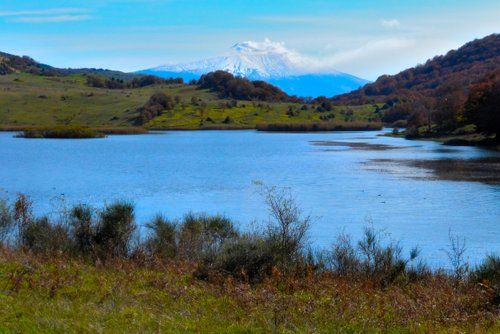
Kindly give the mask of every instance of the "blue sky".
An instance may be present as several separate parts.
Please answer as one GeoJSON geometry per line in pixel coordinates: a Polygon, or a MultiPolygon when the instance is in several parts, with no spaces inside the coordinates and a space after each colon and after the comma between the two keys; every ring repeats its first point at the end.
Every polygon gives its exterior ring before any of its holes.
{"type": "Polygon", "coordinates": [[[282,42],[291,50],[344,71],[372,80],[384,73],[391,74],[457,47],[470,40],[500,31],[500,0],[475,1],[387,0],[372,1],[364,0],[339,1],[301,0],[233,0],[229,1],[213,0],[44,0],[1,0],[0,5],[0,50],[9,53],[29,55],[42,62],[61,67],[101,67],[130,71],[142,69],[166,63],[196,60],[224,53],[235,43],[248,40],[261,41],[267,38],[276,42],[282,42]]]}

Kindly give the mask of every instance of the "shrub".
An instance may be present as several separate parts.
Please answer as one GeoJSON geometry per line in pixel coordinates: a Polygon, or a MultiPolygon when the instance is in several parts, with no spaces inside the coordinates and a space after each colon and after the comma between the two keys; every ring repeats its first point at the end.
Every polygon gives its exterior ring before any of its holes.
{"type": "Polygon", "coordinates": [[[234,122],[232,118],[230,116],[226,116],[226,118],[221,122],[225,124],[230,124],[234,122]]]}
{"type": "Polygon", "coordinates": [[[449,235],[449,241],[450,239],[449,249],[445,251],[452,267],[454,277],[459,280],[464,279],[469,272],[470,274],[470,269],[469,264],[466,260],[465,256],[466,252],[466,242],[465,237],[461,238],[457,235],[452,234],[450,230],[449,235]]]}
{"type": "Polygon", "coordinates": [[[407,130],[405,132],[405,138],[409,139],[418,138],[420,135],[417,127],[412,126],[412,127],[407,128],[407,130]]]}
{"type": "Polygon", "coordinates": [[[412,249],[407,259],[402,256],[402,248],[396,243],[390,242],[386,245],[382,245],[381,233],[377,231],[372,227],[366,227],[364,233],[363,237],[358,243],[358,249],[362,258],[361,268],[364,273],[383,286],[387,286],[388,284],[392,283],[405,274],[409,263],[414,261],[418,257],[419,253],[417,248],[412,249]]]}
{"type": "Polygon", "coordinates": [[[169,221],[162,216],[158,215],[146,226],[153,232],[146,241],[145,246],[146,250],[152,255],[156,255],[164,259],[174,258],[178,254],[177,241],[177,228],[175,223],[169,221]]]}
{"type": "Polygon", "coordinates": [[[496,255],[489,255],[480,265],[475,268],[471,274],[471,277],[473,281],[480,283],[491,289],[493,297],[493,301],[495,305],[500,305],[500,256],[496,255]]]}
{"type": "Polygon", "coordinates": [[[337,241],[333,245],[329,261],[331,268],[336,274],[343,276],[353,276],[358,274],[360,270],[361,262],[358,256],[357,252],[355,248],[352,244],[351,238],[349,235],[342,233],[337,237],[337,241]]]}
{"type": "Polygon", "coordinates": [[[67,229],[63,226],[59,224],[51,224],[46,216],[41,218],[32,220],[26,225],[21,242],[23,247],[37,254],[46,255],[50,255],[67,250],[69,245],[69,238],[67,229]]]}
{"type": "Polygon", "coordinates": [[[387,286],[399,280],[403,280],[416,279],[428,272],[426,267],[419,264],[418,266],[411,266],[418,256],[419,252],[417,248],[412,249],[406,259],[402,254],[402,248],[396,243],[392,242],[384,243],[380,231],[376,231],[373,227],[367,227],[364,231],[363,237],[358,241],[356,246],[354,246],[349,235],[341,234],[333,245],[328,261],[331,270],[341,276],[364,278],[369,278],[373,283],[383,287],[387,286]]]}
{"type": "Polygon", "coordinates": [[[278,262],[277,256],[266,239],[261,236],[255,235],[246,235],[226,242],[218,253],[213,265],[212,269],[216,272],[227,274],[240,279],[254,283],[259,281],[271,274],[271,270],[278,262]]]}
{"type": "Polygon", "coordinates": [[[20,244],[24,238],[24,234],[27,227],[33,218],[32,208],[32,203],[30,199],[25,195],[19,194],[14,204],[14,219],[16,226],[17,240],[20,244]]]}
{"type": "Polygon", "coordinates": [[[136,227],[134,221],[134,207],[131,203],[119,201],[106,207],[100,214],[100,220],[97,226],[95,238],[96,245],[100,248],[101,256],[106,257],[112,256],[121,257],[126,256],[128,253],[129,242],[136,227]]]}
{"type": "Polygon", "coordinates": [[[77,252],[83,255],[89,255],[93,251],[94,247],[94,240],[96,236],[96,229],[93,217],[92,209],[88,206],[84,205],[77,205],[71,210],[70,215],[71,224],[73,229],[72,234],[74,245],[77,252]]]}
{"type": "Polygon", "coordinates": [[[8,238],[13,226],[13,218],[9,207],[6,201],[1,199],[0,200],[0,245],[8,238]]]}
{"type": "Polygon", "coordinates": [[[198,215],[191,213],[185,216],[180,226],[179,235],[179,247],[182,257],[189,260],[197,260],[212,261],[217,252],[225,241],[238,235],[231,220],[222,216],[209,216],[202,214],[198,215]]]}
{"type": "Polygon", "coordinates": [[[264,188],[265,201],[269,211],[271,219],[268,225],[267,238],[267,242],[278,257],[280,270],[284,272],[288,271],[298,264],[303,262],[304,254],[304,248],[311,217],[307,216],[303,217],[295,199],[288,189],[272,187],[270,188],[264,188]]]}
{"type": "Polygon", "coordinates": [[[173,98],[161,92],[157,92],[151,96],[144,106],[141,107],[136,110],[139,114],[135,121],[136,124],[141,125],[145,124],[154,118],[158,116],[162,115],[165,110],[171,110],[175,107],[175,102],[173,98]]]}
{"type": "Polygon", "coordinates": [[[272,269],[276,268],[280,274],[287,274],[302,268],[306,262],[305,249],[305,243],[310,220],[308,216],[303,217],[295,199],[286,188],[263,187],[262,191],[271,217],[265,228],[258,233],[244,235],[239,237],[229,220],[217,216],[201,219],[196,219],[190,216],[186,218],[181,229],[181,240],[188,240],[192,252],[194,244],[204,261],[196,273],[197,277],[206,278],[211,272],[227,274],[240,279],[256,282],[271,274],[272,269]]]}

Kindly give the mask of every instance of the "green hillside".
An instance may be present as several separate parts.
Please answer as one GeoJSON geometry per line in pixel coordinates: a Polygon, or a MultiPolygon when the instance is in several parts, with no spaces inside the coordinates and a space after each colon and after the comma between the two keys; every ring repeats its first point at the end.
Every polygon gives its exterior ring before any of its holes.
{"type": "Polygon", "coordinates": [[[369,105],[357,107],[335,107],[330,111],[318,112],[312,104],[307,105],[296,103],[276,103],[253,101],[237,101],[230,99],[220,99],[217,94],[207,89],[199,89],[197,85],[177,84],[157,84],[139,88],[119,89],[96,88],[87,86],[87,76],[79,74],[60,76],[47,76],[23,73],[13,73],[0,76],[0,125],[2,129],[62,125],[83,125],[91,127],[127,127],[136,126],[139,113],[137,109],[145,105],[152,95],[159,92],[176,99],[177,102],[171,110],[167,110],[141,126],[151,129],[245,128],[254,128],[259,124],[282,123],[300,124],[304,123],[349,124],[356,126],[361,123],[376,120],[375,106],[369,105]]]}

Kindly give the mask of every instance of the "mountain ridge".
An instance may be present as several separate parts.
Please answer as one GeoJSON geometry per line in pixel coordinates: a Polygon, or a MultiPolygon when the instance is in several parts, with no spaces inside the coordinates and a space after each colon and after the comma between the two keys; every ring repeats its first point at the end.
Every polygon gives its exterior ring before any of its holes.
{"type": "Polygon", "coordinates": [[[425,63],[402,71],[395,75],[382,75],[374,82],[366,85],[352,92],[334,97],[332,101],[345,104],[357,104],[377,102],[386,102],[396,98],[407,97],[411,98],[416,94],[434,98],[442,96],[445,91],[456,90],[460,87],[467,87],[483,79],[483,77],[500,68],[500,34],[492,34],[483,38],[474,40],[455,50],[451,50],[444,55],[436,56],[425,63]]]}
{"type": "Polygon", "coordinates": [[[235,44],[228,53],[215,57],[208,58],[203,60],[176,64],[168,64],[140,71],[138,73],[155,75],[165,78],[175,76],[181,77],[186,81],[199,79],[201,75],[220,70],[225,71],[233,75],[247,78],[251,80],[263,80],[276,85],[290,95],[319,97],[317,96],[331,96],[357,89],[370,81],[352,75],[333,70],[321,72],[308,70],[311,61],[302,57],[296,53],[285,48],[283,44],[266,40],[262,42],[255,42],[249,41],[235,44]]]}

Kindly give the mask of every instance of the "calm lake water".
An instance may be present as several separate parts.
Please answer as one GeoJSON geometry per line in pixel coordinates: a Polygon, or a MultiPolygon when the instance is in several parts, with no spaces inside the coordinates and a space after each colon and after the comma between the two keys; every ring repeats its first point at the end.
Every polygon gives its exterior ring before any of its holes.
{"type": "Polygon", "coordinates": [[[113,136],[103,139],[79,140],[42,140],[13,138],[14,133],[0,132],[0,196],[13,198],[17,192],[28,194],[33,201],[37,213],[50,214],[60,209],[64,200],[67,205],[82,202],[100,206],[115,199],[127,199],[136,203],[138,223],[143,223],[159,212],[171,218],[180,217],[188,211],[224,214],[235,219],[243,229],[253,222],[266,220],[268,214],[254,181],[261,181],[265,184],[290,187],[306,213],[313,217],[310,239],[318,246],[328,246],[338,233],[344,231],[358,237],[369,221],[406,247],[419,245],[424,258],[433,265],[447,265],[446,250],[449,232],[466,238],[469,260],[474,263],[486,254],[500,251],[500,186],[493,184],[439,180],[428,170],[391,162],[383,163],[372,161],[379,159],[439,159],[499,157],[499,153],[471,147],[445,147],[438,143],[377,136],[380,132],[349,132],[296,134],[247,131],[186,131],[182,132],[165,132],[136,136],[113,136]],[[318,145],[317,141],[348,142],[347,147],[336,143],[318,145]]]}

